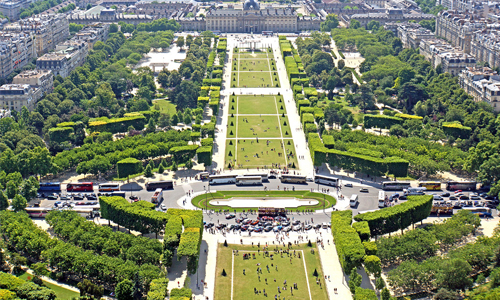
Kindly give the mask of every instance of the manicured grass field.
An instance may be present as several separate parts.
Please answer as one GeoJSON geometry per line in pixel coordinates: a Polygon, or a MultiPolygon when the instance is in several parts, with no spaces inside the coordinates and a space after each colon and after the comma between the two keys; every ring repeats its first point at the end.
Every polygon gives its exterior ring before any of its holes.
{"type": "Polygon", "coordinates": [[[272,52],[263,52],[251,53],[246,52],[242,53],[234,53],[234,57],[231,70],[232,70],[231,87],[242,87],[246,88],[267,87],[279,87],[279,82],[276,70],[276,64],[272,52]]]}
{"type": "Polygon", "coordinates": [[[172,116],[172,115],[177,113],[176,109],[176,105],[172,103],[168,100],[153,100],[153,108],[154,108],[160,111],[160,113],[168,114],[172,116]]]}
{"type": "Polygon", "coordinates": [[[273,250],[277,248],[269,247],[269,254],[273,254],[273,259],[265,257],[261,247],[259,252],[257,246],[243,245],[229,245],[225,247],[219,243],[216,273],[215,299],[221,300],[242,299],[274,299],[274,295],[280,295],[280,299],[301,300],[309,299],[319,300],[328,299],[318,251],[314,242],[312,248],[307,246],[307,244],[293,245],[290,251],[290,256],[285,253],[281,255],[279,250],[286,250],[282,247],[278,247],[278,253],[273,250]],[[317,284],[316,277],[312,275],[316,268],[322,285],[317,284]],[[244,253],[251,254],[251,259],[243,259],[244,253]],[[233,250],[239,250],[239,254],[235,255],[233,260],[233,250]],[[295,282],[298,288],[290,292],[295,282]],[[285,279],[287,283],[287,289],[283,290],[285,279]],[[257,274],[257,268],[262,268],[261,273],[257,274]],[[227,276],[221,275],[224,269],[227,276]],[[254,288],[261,292],[256,294],[254,288]],[[310,250],[314,248],[314,255],[310,250]],[[281,294],[277,291],[279,286],[281,294]],[[263,294],[265,289],[267,297],[263,294]],[[242,273],[245,268],[245,274],[242,273]],[[233,294],[231,298],[231,289],[233,294]]]}
{"type": "Polygon", "coordinates": [[[295,154],[295,149],[291,133],[291,128],[286,113],[285,105],[282,96],[256,95],[236,95],[231,97],[229,112],[230,113],[227,132],[225,164],[226,168],[230,163],[233,168],[273,168],[273,163],[282,167],[296,168],[298,163],[295,154]]]}
{"type": "Polygon", "coordinates": [[[204,209],[209,209],[220,210],[218,209],[233,211],[241,211],[256,208],[231,208],[233,207],[218,205],[213,207],[210,203],[211,200],[219,199],[240,198],[252,198],[259,197],[274,198],[272,197],[281,198],[314,199],[319,202],[315,205],[310,205],[298,207],[290,207],[286,209],[288,210],[301,212],[305,210],[317,210],[330,207],[336,204],[336,199],[333,197],[325,194],[312,192],[304,190],[297,190],[295,191],[289,190],[293,187],[300,188],[301,184],[291,184],[285,183],[284,186],[289,187],[288,191],[275,190],[271,191],[245,190],[229,191],[219,191],[211,193],[203,194],[194,197],[191,201],[194,206],[204,209]]]}
{"type": "MultiPolygon", "coordinates": [[[[56,293],[57,297],[57,299],[72,299],[78,297],[79,297],[79,293],[74,292],[65,288],[61,287],[45,281],[43,281],[43,282],[47,288],[51,289],[56,293]]],[[[24,280],[29,281],[34,277],[28,273],[24,273],[18,277],[24,280]]]]}

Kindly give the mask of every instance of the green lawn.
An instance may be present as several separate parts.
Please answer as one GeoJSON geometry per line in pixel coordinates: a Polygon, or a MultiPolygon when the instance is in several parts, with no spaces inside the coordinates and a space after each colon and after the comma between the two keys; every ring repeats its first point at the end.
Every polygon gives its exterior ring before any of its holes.
{"type": "MultiPolygon", "coordinates": [[[[77,297],[79,297],[79,293],[74,292],[65,288],[61,287],[45,281],[43,281],[46,287],[52,289],[56,294],[57,298],[62,300],[71,299],[77,297]]],[[[22,273],[24,274],[17,276],[20,278],[27,281],[30,281],[33,276],[28,273],[22,273]]]]}
{"type": "Polygon", "coordinates": [[[159,110],[161,114],[162,113],[172,115],[177,113],[176,109],[176,105],[167,100],[153,100],[153,107],[155,110],[159,110]]]}
{"type": "Polygon", "coordinates": [[[231,85],[234,87],[255,88],[272,87],[276,87],[276,84],[278,84],[278,81],[273,79],[270,72],[265,72],[255,71],[253,72],[233,72],[233,78],[236,78],[236,80],[233,80],[231,85]],[[238,85],[234,86],[236,82],[238,85]]]}
{"type": "Polygon", "coordinates": [[[232,70],[231,87],[244,87],[248,88],[259,87],[275,87],[279,86],[278,76],[276,70],[276,64],[272,52],[268,53],[264,52],[265,53],[235,53],[234,59],[232,65],[232,70]]]}
{"type": "MultiPolygon", "coordinates": [[[[222,300],[231,300],[231,286],[233,293],[233,299],[274,299],[274,295],[280,295],[282,299],[286,298],[291,300],[302,299],[327,300],[328,296],[325,288],[319,255],[315,243],[311,249],[307,244],[293,245],[290,251],[290,257],[286,254],[280,255],[279,252],[274,252],[275,248],[270,249],[269,253],[273,255],[273,259],[264,256],[263,251],[258,251],[258,246],[242,245],[230,245],[226,247],[219,243],[216,273],[215,299],[222,300]],[[318,271],[318,277],[323,285],[316,284],[316,278],[312,275],[315,269],[318,271]],[[233,271],[233,250],[239,250],[239,254],[234,256],[234,275],[233,271]],[[253,254],[251,259],[242,259],[245,253],[253,254]],[[293,290],[293,295],[290,288],[296,283],[298,288],[293,290]],[[257,274],[257,268],[262,268],[261,274],[257,274]],[[285,279],[287,283],[287,289],[283,290],[285,279]],[[255,288],[261,292],[257,294],[253,293],[255,288]],[[223,268],[227,275],[221,276],[223,268]],[[263,294],[266,289],[267,297],[263,294]],[[310,250],[314,248],[314,255],[310,250]],[[279,286],[281,293],[277,293],[279,286]],[[245,274],[242,273],[245,268],[245,274]]],[[[285,250],[280,246],[277,250],[285,250]]]]}
{"type": "MultiPolygon", "coordinates": [[[[264,59],[239,59],[239,66],[238,71],[266,71],[266,72],[270,71],[270,64],[268,59],[262,60],[264,59]]],[[[234,62],[233,64],[233,71],[234,69],[234,62]]]]}
{"type": "MultiPolygon", "coordinates": [[[[280,131],[280,127],[278,121],[278,115],[272,116],[265,116],[253,115],[251,116],[238,116],[237,121],[238,122],[237,135],[238,138],[254,138],[277,137],[281,137],[280,131]]],[[[233,136],[227,136],[230,137],[235,137],[233,136]]]]}
{"type": "Polygon", "coordinates": [[[273,53],[271,52],[269,52],[269,57],[268,54],[265,52],[256,52],[252,53],[248,52],[238,52],[240,53],[235,53],[234,56],[235,57],[239,59],[247,59],[264,58],[273,57],[273,53]]]}
{"type": "MultiPolygon", "coordinates": [[[[226,141],[226,167],[230,161],[232,166],[234,164],[235,156],[240,169],[241,168],[272,168],[272,163],[279,164],[283,167],[285,166],[285,157],[282,149],[280,145],[281,140],[275,139],[269,140],[263,139],[259,139],[259,143],[256,143],[255,139],[238,139],[238,144],[235,139],[233,139],[226,141]],[[238,151],[234,148],[238,146],[238,151]],[[270,141],[268,145],[266,141],[270,141]],[[233,143],[233,146],[228,144],[233,143]],[[231,157],[229,155],[231,151],[231,157]]],[[[288,161],[297,165],[296,158],[294,158],[288,161]]]]}
{"type": "Polygon", "coordinates": [[[272,96],[268,95],[240,95],[238,96],[231,96],[230,106],[229,109],[229,113],[237,114],[281,114],[286,113],[286,107],[281,96],[276,95],[272,96]]]}

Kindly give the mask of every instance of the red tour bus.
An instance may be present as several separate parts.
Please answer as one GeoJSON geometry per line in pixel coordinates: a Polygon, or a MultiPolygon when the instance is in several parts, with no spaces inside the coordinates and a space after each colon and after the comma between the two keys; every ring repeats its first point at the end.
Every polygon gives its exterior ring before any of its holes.
{"type": "Polygon", "coordinates": [[[66,188],[67,192],[93,192],[93,182],[83,182],[79,183],[68,183],[66,188]]]}

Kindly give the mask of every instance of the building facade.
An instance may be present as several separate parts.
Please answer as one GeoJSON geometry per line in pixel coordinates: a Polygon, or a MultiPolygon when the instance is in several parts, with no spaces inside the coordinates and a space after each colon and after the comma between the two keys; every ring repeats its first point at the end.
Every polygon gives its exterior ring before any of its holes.
{"type": "Polygon", "coordinates": [[[398,9],[388,9],[384,12],[379,12],[358,14],[354,14],[350,16],[346,15],[341,16],[342,20],[348,24],[349,24],[350,20],[354,19],[360,22],[361,26],[366,27],[369,22],[373,20],[378,21],[380,25],[384,25],[390,22],[401,22],[416,21],[417,23],[423,20],[434,20],[435,16],[431,14],[415,13],[405,13],[404,10],[398,9]]]}
{"type": "Polygon", "coordinates": [[[84,41],[88,43],[89,49],[92,49],[95,43],[99,41],[105,42],[108,38],[110,25],[109,23],[94,23],[87,26],[83,28],[77,33],[75,35],[71,40],[78,41],[84,41]]]}
{"type": "Polygon", "coordinates": [[[471,53],[471,44],[474,32],[486,29],[487,21],[483,18],[459,11],[443,11],[438,14],[436,21],[436,36],[444,38],[454,46],[459,48],[466,53],[471,53]]]}
{"type": "Polygon", "coordinates": [[[15,76],[13,80],[13,84],[27,84],[32,87],[39,88],[42,93],[50,93],[53,89],[53,81],[54,77],[51,70],[27,70],[22,72],[15,76]]]}
{"type": "Polygon", "coordinates": [[[68,20],[64,14],[58,14],[54,15],[39,15],[12,23],[7,24],[3,27],[5,31],[14,32],[28,32],[34,34],[35,46],[36,52],[38,56],[42,55],[54,49],[56,45],[66,40],[69,36],[69,24],[68,20]]]}
{"type": "Polygon", "coordinates": [[[475,56],[478,62],[485,62],[491,67],[500,67],[500,31],[498,28],[494,28],[488,27],[488,29],[480,32],[476,32],[473,37],[471,44],[471,54],[475,56]]]}
{"type": "Polygon", "coordinates": [[[88,44],[83,41],[68,41],[68,42],[58,45],[58,51],[46,54],[38,58],[36,62],[37,68],[41,70],[51,70],[55,76],[59,75],[66,78],[76,67],[83,65],[83,64],[88,53],[88,44]]]}
{"type": "Polygon", "coordinates": [[[24,105],[26,107],[31,111],[34,109],[36,101],[41,98],[42,94],[40,89],[34,88],[27,84],[7,84],[0,86],[0,108],[13,111],[13,110],[20,111],[24,105]]]}
{"type": "Polygon", "coordinates": [[[4,32],[0,32],[0,78],[5,78],[15,71],[21,69],[29,63],[31,62],[32,58],[36,57],[35,53],[33,36],[29,33],[4,32]]]}
{"type": "Polygon", "coordinates": [[[453,47],[444,41],[439,39],[425,39],[420,41],[420,53],[431,63],[434,68],[441,64],[442,72],[448,72],[454,76],[458,76],[462,70],[468,67],[474,67],[476,64],[476,59],[472,55],[465,53],[458,48],[453,47]]]}
{"type": "Polygon", "coordinates": [[[117,23],[122,21],[128,24],[138,25],[140,23],[148,23],[154,20],[153,16],[141,14],[139,15],[128,14],[118,13],[113,9],[102,9],[99,14],[86,14],[76,13],[70,14],[67,18],[70,23],[83,24],[90,24],[98,22],[109,23],[117,23]]]}
{"type": "Polygon", "coordinates": [[[420,41],[423,39],[430,39],[435,37],[433,33],[429,30],[424,28],[417,23],[398,23],[397,30],[397,36],[400,38],[404,48],[408,48],[417,49],[420,47],[420,41]]]}
{"type": "Polygon", "coordinates": [[[496,72],[489,68],[485,67],[472,67],[462,70],[459,76],[459,82],[461,87],[478,102],[483,101],[491,105],[496,112],[500,112],[500,77],[496,72]]]}
{"type": "Polygon", "coordinates": [[[29,7],[29,6],[32,1],[30,0],[2,0],[4,1],[0,1],[0,13],[1,13],[6,17],[10,19],[8,20],[14,21],[18,19],[22,9],[30,8],[29,7]]]}

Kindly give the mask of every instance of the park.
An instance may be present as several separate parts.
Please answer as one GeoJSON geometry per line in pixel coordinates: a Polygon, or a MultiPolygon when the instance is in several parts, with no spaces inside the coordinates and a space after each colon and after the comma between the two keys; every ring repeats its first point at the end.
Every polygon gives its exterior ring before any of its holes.
{"type": "Polygon", "coordinates": [[[226,144],[226,165],[235,168],[275,168],[282,167],[295,168],[297,165],[297,160],[294,149],[294,145],[291,133],[291,129],[286,112],[285,104],[281,95],[234,95],[230,97],[229,106],[229,115],[226,144]]]}
{"type": "Polygon", "coordinates": [[[279,299],[301,299],[312,299],[317,300],[328,299],[318,250],[315,243],[293,244],[277,244],[273,243],[246,245],[218,244],[217,257],[215,299],[225,300],[240,299],[279,299]]]}
{"type": "Polygon", "coordinates": [[[236,88],[255,88],[280,87],[278,78],[276,64],[270,47],[267,51],[265,50],[260,51],[256,50],[253,52],[240,52],[243,50],[237,51],[234,55],[232,66],[232,72],[231,87],[236,88]]]}

